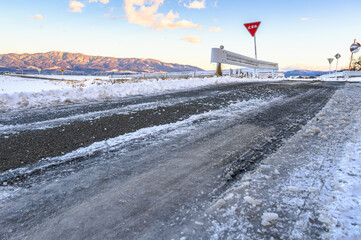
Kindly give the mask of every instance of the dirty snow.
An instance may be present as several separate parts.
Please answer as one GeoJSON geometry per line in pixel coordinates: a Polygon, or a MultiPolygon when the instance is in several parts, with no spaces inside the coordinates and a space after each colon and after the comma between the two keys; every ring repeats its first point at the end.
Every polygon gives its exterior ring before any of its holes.
{"type": "Polygon", "coordinates": [[[208,209],[210,225],[209,229],[212,239],[348,239],[361,239],[361,96],[361,84],[352,83],[338,90],[324,108],[301,130],[287,141],[278,151],[267,158],[254,170],[245,174],[224,196],[232,194],[233,198],[226,201],[223,196],[208,209]]]}

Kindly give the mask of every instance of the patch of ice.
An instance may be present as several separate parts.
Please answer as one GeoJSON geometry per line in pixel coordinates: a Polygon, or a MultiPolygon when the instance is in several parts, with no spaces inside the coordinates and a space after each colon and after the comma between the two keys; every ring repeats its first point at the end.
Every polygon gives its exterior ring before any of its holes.
{"type": "Polygon", "coordinates": [[[306,134],[310,136],[312,136],[320,134],[321,132],[320,128],[316,127],[310,127],[310,128],[306,130],[306,134]]]}
{"type": "Polygon", "coordinates": [[[262,220],[261,224],[264,226],[268,226],[274,224],[275,222],[279,217],[277,213],[268,212],[264,212],[262,216],[262,220]]]}
{"type": "Polygon", "coordinates": [[[299,192],[300,191],[298,187],[294,186],[289,186],[288,189],[289,191],[294,192],[299,192]]]}
{"type": "Polygon", "coordinates": [[[335,225],[337,222],[337,220],[331,216],[327,214],[322,213],[318,218],[319,221],[326,224],[330,226],[335,225]]]}
{"type": "Polygon", "coordinates": [[[234,198],[234,195],[235,194],[231,193],[229,194],[223,198],[224,200],[228,201],[234,198]]]}
{"type": "Polygon", "coordinates": [[[244,200],[253,206],[256,206],[261,204],[262,202],[261,200],[255,199],[249,196],[245,196],[244,199],[244,200]]]}
{"type": "Polygon", "coordinates": [[[226,205],[226,201],[223,199],[219,199],[218,201],[213,204],[212,205],[209,209],[208,207],[207,213],[212,213],[222,208],[226,205]]]}

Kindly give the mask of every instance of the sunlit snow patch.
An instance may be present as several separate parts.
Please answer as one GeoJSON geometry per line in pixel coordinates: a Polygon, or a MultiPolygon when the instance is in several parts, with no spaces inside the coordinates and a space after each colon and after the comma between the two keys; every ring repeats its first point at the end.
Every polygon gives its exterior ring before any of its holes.
{"type": "MultiPolygon", "coordinates": [[[[30,107],[36,107],[79,102],[97,101],[132,96],[154,94],[169,91],[175,91],[207,86],[216,85],[235,83],[242,83],[256,81],[251,79],[244,79],[228,77],[214,78],[199,78],[168,80],[145,80],[138,82],[121,83],[106,85],[71,88],[59,90],[50,90],[39,92],[24,92],[6,93],[0,94],[0,108],[7,109],[30,107]]],[[[256,80],[259,82],[268,80],[256,80]]]]}

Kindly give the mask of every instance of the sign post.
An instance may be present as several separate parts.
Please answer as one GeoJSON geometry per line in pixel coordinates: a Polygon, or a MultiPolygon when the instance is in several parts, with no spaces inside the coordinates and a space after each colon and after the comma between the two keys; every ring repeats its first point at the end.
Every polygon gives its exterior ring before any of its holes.
{"type": "Polygon", "coordinates": [[[329,75],[331,72],[331,65],[334,59],[335,58],[329,58],[327,59],[329,63],[329,75]]]}
{"type": "Polygon", "coordinates": [[[336,76],[336,81],[337,79],[337,74],[338,64],[338,60],[341,56],[338,52],[335,56],[336,60],[336,72],[335,70],[336,76]]]}
{"type": "MultiPolygon", "coordinates": [[[[255,58],[257,61],[257,52],[256,41],[256,37],[255,35],[261,23],[260,20],[259,22],[245,23],[244,25],[254,39],[255,53],[255,58]]],[[[255,70],[255,76],[256,74],[256,68],[255,70]]]]}
{"type": "Polygon", "coordinates": [[[338,59],[342,56],[338,53],[335,55],[336,61],[337,59],[336,64],[336,72],[337,74],[338,63],[338,59]]]}

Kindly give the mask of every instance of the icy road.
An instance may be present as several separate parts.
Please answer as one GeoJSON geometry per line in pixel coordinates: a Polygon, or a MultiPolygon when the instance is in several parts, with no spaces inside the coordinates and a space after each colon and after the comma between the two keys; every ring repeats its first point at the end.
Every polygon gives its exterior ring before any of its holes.
{"type": "MultiPolygon", "coordinates": [[[[35,108],[4,110],[0,118],[0,239],[211,239],[272,239],[286,238],[293,231],[295,239],[313,239],[324,238],[323,234],[329,232],[325,221],[305,219],[307,231],[294,232],[294,225],[300,225],[301,215],[282,214],[280,209],[265,208],[260,214],[247,207],[259,208],[264,200],[249,188],[253,196],[239,196],[246,185],[244,177],[251,172],[258,171],[266,161],[270,169],[277,167],[278,174],[267,178],[267,182],[258,182],[258,189],[263,189],[266,198],[275,198],[267,190],[275,186],[279,180],[276,176],[285,176],[293,167],[291,158],[281,164],[271,161],[272,157],[282,152],[289,142],[294,141],[292,146],[303,145],[303,138],[296,139],[298,133],[310,122],[319,120],[320,113],[337,92],[347,88],[357,92],[351,84],[323,82],[308,83],[294,82],[270,82],[266,83],[240,83],[205,87],[184,91],[167,92],[160,94],[113,99],[85,104],[81,102],[35,108]],[[252,216],[243,220],[239,215],[252,216]],[[284,224],[277,227],[275,221],[284,224]]],[[[318,135],[320,130],[311,127],[309,135],[318,135]]],[[[301,186],[290,186],[292,192],[298,192],[301,186]]],[[[297,148],[299,157],[308,149],[297,148]]],[[[310,164],[301,158],[298,162],[301,166],[310,164]]],[[[356,89],[361,90],[360,85],[355,83],[356,89]]]]}

